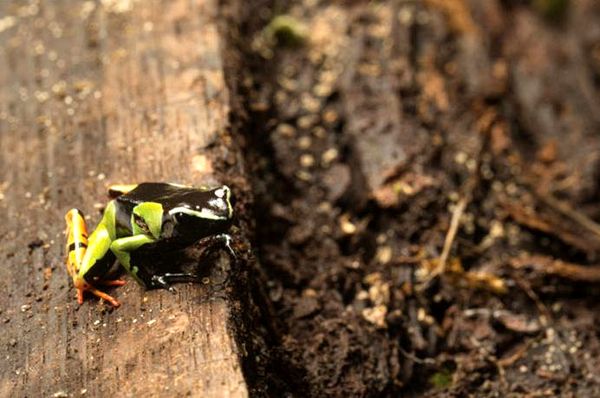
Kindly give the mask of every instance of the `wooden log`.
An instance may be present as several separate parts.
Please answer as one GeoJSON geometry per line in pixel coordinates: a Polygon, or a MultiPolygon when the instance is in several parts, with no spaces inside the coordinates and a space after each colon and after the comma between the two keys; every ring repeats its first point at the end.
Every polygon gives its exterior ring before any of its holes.
{"type": "Polygon", "coordinates": [[[98,221],[108,184],[148,181],[174,181],[196,185],[223,182],[228,176],[214,172],[225,160],[230,166],[235,155],[228,132],[228,93],[224,82],[220,37],[217,31],[217,2],[212,0],[64,2],[1,2],[0,7],[0,210],[3,220],[0,226],[0,290],[4,296],[0,301],[0,358],[0,396],[165,396],[242,397],[248,394],[230,321],[232,300],[224,287],[210,281],[222,271],[213,271],[206,285],[177,285],[176,295],[163,290],[146,291],[130,279],[126,286],[110,292],[124,304],[115,310],[89,296],[80,307],[64,267],[64,212],[75,205],[88,214],[91,227],[98,221]]]}

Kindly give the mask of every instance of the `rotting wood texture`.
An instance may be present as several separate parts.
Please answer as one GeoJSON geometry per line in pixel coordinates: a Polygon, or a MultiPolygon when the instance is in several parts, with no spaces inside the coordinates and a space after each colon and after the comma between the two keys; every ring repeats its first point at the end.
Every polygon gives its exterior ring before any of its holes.
{"type": "Polygon", "coordinates": [[[250,179],[253,185],[257,237],[254,248],[265,275],[265,289],[279,317],[272,350],[282,359],[271,374],[284,380],[282,391],[307,396],[482,396],[515,395],[600,396],[597,287],[599,196],[598,118],[600,62],[600,3],[594,1],[438,0],[324,1],[302,0],[287,2],[264,0],[239,12],[240,50],[246,68],[238,86],[248,116],[245,128],[250,179]],[[297,36],[304,37],[303,46],[293,42],[297,36]]]}
{"type": "Polygon", "coordinates": [[[29,2],[9,1],[0,3],[0,207],[3,221],[0,227],[0,290],[4,296],[0,302],[1,341],[0,396],[180,396],[187,395],[244,397],[248,394],[239,364],[239,354],[230,329],[230,298],[217,284],[177,285],[176,295],[163,290],[146,291],[129,279],[128,285],[110,292],[124,304],[114,311],[90,296],[80,308],[64,267],[63,216],[68,207],[77,206],[89,215],[90,228],[99,220],[99,205],[105,201],[107,184],[160,180],[197,184],[218,183],[225,176],[214,172],[224,160],[231,164],[230,139],[227,134],[228,96],[223,77],[215,1],[210,0],[178,1],[29,2]]]}

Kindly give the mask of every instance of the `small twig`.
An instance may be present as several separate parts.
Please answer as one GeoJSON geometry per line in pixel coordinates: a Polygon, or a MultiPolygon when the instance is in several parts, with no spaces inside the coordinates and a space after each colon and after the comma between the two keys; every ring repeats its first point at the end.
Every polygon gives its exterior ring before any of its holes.
{"type": "Polygon", "coordinates": [[[574,222],[600,239],[600,225],[581,212],[573,208],[566,203],[561,201],[550,195],[539,193],[541,192],[534,191],[539,198],[541,200],[549,206],[568,218],[573,220],[574,222]]]}
{"type": "Polygon", "coordinates": [[[418,288],[419,292],[428,288],[431,282],[438,276],[446,272],[448,258],[458,231],[460,224],[460,220],[466,208],[468,202],[467,197],[463,197],[458,202],[452,214],[450,226],[446,235],[442,252],[439,258],[438,266],[432,271],[418,288]]]}
{"type": "Polygon", "coordinates": [[[508,356],[498,359],[498,365],[504,368],[511,366],[523,357],[523,356],[532,345],[534,340],[535,339],[530,339],[519,346],[515,351],[515,352],[508,356]]]}
{"type": "Polygon", "coordinates": [[[536,181],[531,177],[524,177],[518,180],[532,197],[523,194],[517,204],[506,203],[503,205],[516,222],[554,236],[594,257],[600,253],[600,224],[595,221],[569,203],[559,199],[536,186],[536,181]]]}
{"type": "Polygon", "coordinates": [[[444,245],[436,269],[432,271],[428,278],[417,288],[422,291],[426,289],[434,278],[446,272],[447,264],[454,242],[460,226],[460,221],[467,207],[480,180],[479,172],[481,163],[481,158],[490,135],[485,134],[479,143],[479,147],[477,151],[475,171],[468,177],[461,189],[461,196],[453,211],[449,228],[444,241],[444,245]]]}
{"type": "Polygon", "coordinates": [[[453,212],[449,229],[447,234],[445,238],[443,249],[439,259],[439,263],[437,268],[434,272],[435,275],[440,274],[445,272],[448,258],[458,230],[460,224],[460,220],[466,208],[468,202],[466,197],[462,197],[458,202],[453,212]]]}
{"type": "Polygon", "coordinates": [[[560,277],[575,281],[580,281],[594,283],[600,282],[600,264],[590,265],[582,265],[568,262],[553,258],[549,256],[539,255],[529,255],[512,259],[508,262],[512,267],[517,269],[530,266],[538,272],[544,275],[551,275],[560,277]]]}

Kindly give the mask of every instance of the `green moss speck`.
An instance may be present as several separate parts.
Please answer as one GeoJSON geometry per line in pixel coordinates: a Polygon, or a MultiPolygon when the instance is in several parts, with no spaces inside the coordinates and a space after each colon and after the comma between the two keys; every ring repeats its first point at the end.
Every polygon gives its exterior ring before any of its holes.
{"type": "Polygon", "coordinates": [[[569,7],[570,0],[534,0],[533,5],[534,9],[541,14],[546,18],[553,21],[559,21],[563,19],[569,7]]]}
{"type": "Polygon", "coordinates": [[[430,384],[439,389],[444,389],[450,387],[452,384],[452,372],[448,369],[444,369],[440,371],[433,374],[429,379],[430,384]]]}
{"type": "Polygon", "coordinates": [[[304,44],[307,38],[307,29],[305,25],[294,17],[287,15],[279,15],[272,19],[270,23],[265,27],[264,32],[265,35],[269,41],[273,41],[275,45],[283,47],[298,47],[304,44]]]}

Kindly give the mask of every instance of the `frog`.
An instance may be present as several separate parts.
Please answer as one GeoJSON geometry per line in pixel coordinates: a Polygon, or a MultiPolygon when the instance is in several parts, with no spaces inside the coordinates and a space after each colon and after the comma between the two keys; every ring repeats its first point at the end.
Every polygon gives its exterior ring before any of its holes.
{"type": "Polygon", "coordinates": [[[77,293],[77,302],[81,305],[84,301],[84,294],[88,292],[108,302],[114,307],[120,307],[120,302],[100,289],[99,286],[121,286],[126,283],[123,279],[108,280],[107,276],[117,261],[135,281],[147,289],[161,288],[173,290],[170,284],[180,282],[199,282],[199,276],[195,274],[170,270],[158,272],[131,260],[136,251],[151,247],[183,247],[195,244],[207,249],[224,248],[231,258],[235,259],[231,235],[227,233],[232,223],[233,213],[231,190],[227,185],[212,187],[195,187],[173,183],[157,182],[145,182],[137,184],[112,185],[109,190],[110,201],[106,204],[101,220],[89,236],[83,211],[76,208],[70,209],[65,216],[67,226],[66,267],[77,293]]]}

